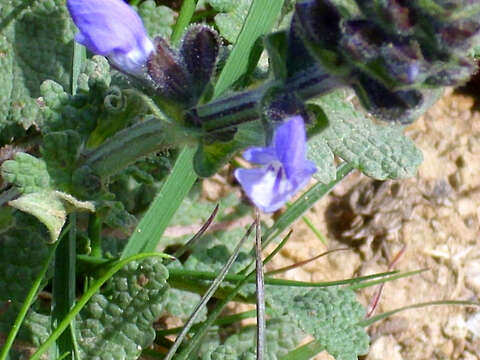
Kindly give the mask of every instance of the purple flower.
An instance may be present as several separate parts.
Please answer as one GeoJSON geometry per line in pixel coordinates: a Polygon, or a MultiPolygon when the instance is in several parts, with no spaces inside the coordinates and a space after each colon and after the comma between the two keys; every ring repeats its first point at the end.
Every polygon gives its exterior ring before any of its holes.
{"type": "Polygon", "coordinates": [[[136,12],[122,0],[67,0],[67,6],[74,22],[80,31],[74,39],[94,53],[108,57],[112,64],[120,70],[134,75],[142,72],[147,59],[154,49],[153,43],[148,37],[142,21],[136,12]]]}
{"type": "Polygon", "coordinates": [[[235,176],[252,202],[264,212],[273,212],[280,208],[297,192],[307,184],[311,176],[316,170],[314,163],[306,159],[306,138],[303,118],[299,116],[292,116],[276,129],[272,144],[267,147],[256,147],[246,150],[243,155],[246,160],[263,166],[258,168],[248,169],[239,169],[235,170],[235,176]]]}

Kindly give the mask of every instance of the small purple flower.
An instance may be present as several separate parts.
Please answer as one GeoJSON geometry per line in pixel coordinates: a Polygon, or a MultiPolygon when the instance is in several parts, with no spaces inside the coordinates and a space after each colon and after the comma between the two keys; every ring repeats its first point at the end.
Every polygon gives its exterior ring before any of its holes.
{"type": "Polygon", "coordinates": [[[133,75],[141,73],[149,56],[154,50],[153,42],[148,38],[144,25],[138,14],[127,4],[121,0],[67,0],[67,6],[74,22],[80,31],[74,39],[94,53],[108,57],[112,64],[120,70],[133,75]]]}
{"type": "Polygon", "coordinates": [[[237,179],[252,202],[264,212],[273,212],[282,207],[290,198],[307,184],[311,176],[316,170],[314,163],[306,159],[307,145],[303,118],[299,116],[292,116],[276,129],[272,144],[267,147],[256,147],[246,150],[243,155],[246,160],[263,166],[258,168],[248,169],[237,169],[234,174],[237,179]]]}

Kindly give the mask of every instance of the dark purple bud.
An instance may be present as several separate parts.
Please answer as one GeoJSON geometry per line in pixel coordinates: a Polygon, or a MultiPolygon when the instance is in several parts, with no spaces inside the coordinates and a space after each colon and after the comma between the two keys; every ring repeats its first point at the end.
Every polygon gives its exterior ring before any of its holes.
{"type": "Polygon", "coordinates": [[[469,78],[471,74],[475,71],[476,67],[472,62],[466,59],[460,59],[458,64],[452,64],[437,71],[426,79],[425,84],[432,86],[455,86],[469,78]]]}
{"type": "Polygon", "coordinates": [[[351,60],[362,61],[369,61],[379,56],[379,51],[381,46],[388,41],[381,28],[380,28],[375,24],[366,20],[351,20],[344,23],[344,35],[340,43],[347,58],[354,58],[351,60]]]}
{"type": "Polygon", "coordinates": [[[480,32],[480,25],[478,21],[469,20],[462,19],[454,23],[445,26],[440,30],[439,35],[440,39],[446,46],[458,49],[467,50],[472,46],[471,42],[472,38],[480,32]]]}
{"type": "Polygon", "coordinates": [[[383,46],[381,50],[381,56],[384,62],[384,65],[390,78],[397,82],[405,85],[409,85],[417,82],[423,68],[423,57],[416,43],[401,45],[395,45],[390,43],[383,46]]]}
{"type": "Polygon", "coordinates": [[[392,91],[382,84],[374,79],[363,74],[357,74],[357,81],[353,85],[357,95],[365,108],[375,116],[386,121],[393,121],[403,123],[408,123],[412,121],[409,116],[410,112],[414,111],[423,104],[423,96],[418,90],[392,91]]]}
{"type": "Polygon", "coordinates": [[[316,62],[308,51],[298,33],[298,27],[295,23],[299,20],[295,17],[293,17],[290,29],[288,33],[288,42],[286,62],[287,70],[287,78],[292,76],[296,73],[312,67],[316,66],[316,62]]]}
{"type": "Polygon", "coordinates": [[[218,35],[214,29],[204,25],[194,25],[188,29],[183,39],[180,52],[187,70],[190,73],[193,85],[193,92],[196,99],[200,98],[211,79],[214,73],[221,43],[218,35]]]}
{"type": "Polygon", "coordinates": [[[296,3],[295,11],[299,25],[305,29],[305,35],[312,41],[328,49],[335,49],[340,39],[341,35],[340,24],[341,16],[336,7],[328,0],[312,0],[296,3]]]}
{"type": "Polygon", "coordinates": [[[155,51],[150,57],[147,63],[148,73],[154,82],[156,90],[160,96],[164,97],[173,102],[183,104],[187,106],[192,105],[193,96],[192,95],[192,86],[190,76],[177,53],[173,50],[163,38],[158,37],[154,39],[155,51]]]}
{"type": "Polygon", "coordinates": [[[298,34],[305,43],[306,47],[316,59],[318,61],[331,72],[340,73],[344,73],[349,72],[348,64],[345,63],[341,53],[336,50],[341,37],[340,23],[342,18],[339,12],[330,0],[309,0],[296,3],[295,19],[294,24],[298,30],[298,34]]]}

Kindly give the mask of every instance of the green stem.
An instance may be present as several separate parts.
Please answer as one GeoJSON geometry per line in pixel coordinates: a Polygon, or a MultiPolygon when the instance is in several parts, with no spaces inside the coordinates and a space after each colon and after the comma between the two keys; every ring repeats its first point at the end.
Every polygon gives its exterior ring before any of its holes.
{"type": "MultiPolygon", "coordinates": [[[[56,249],[54,275],[53,281],[52,322],[53,326],[62,321],[73,306],[75,301],[76,279],[76,274],[75,270],[76,262],[76,214],[74,213],[69,216],[70,231],[67,238],[61,241],[56,249]]],[[[70,322],[71,331],[63,334],[57,341],[56,352],[56,356],[66,353],[73,354],[75,342],[74,319],[70,322]]]]}
{"type": "Polygon", "coordinates": [[[102,221],[100,217],[93,213],[89,214],[88,229],[88,234],[91,244],[91,256],[95,258],[102,258],[102,236],[101,238],[102,221]]]}
{"type": "Polygon", "coordinates": [[[175,127],[155,118],[136,124],[117,133],[107,141],[91,152],[86,154],[82,165],[88,168],[97,176],[101,178],[111,176],[117,173],[133,163],[137,160],[155,152],[173,147],[177,147],[186,139],[181,139],[175,127]]]}

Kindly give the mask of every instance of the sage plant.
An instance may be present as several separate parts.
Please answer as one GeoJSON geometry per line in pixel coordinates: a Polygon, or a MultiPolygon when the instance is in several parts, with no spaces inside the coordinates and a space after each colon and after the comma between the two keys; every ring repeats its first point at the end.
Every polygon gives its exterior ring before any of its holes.
{"type": "MultiPolygon", "coordinates": [[[[178,49],[174,49],[165,38],[155,38],[152,44],[134,11],[121,1],[68,1],[68,6],[73,18],[80,30],[77,40],[95,53],[107,56],[112,65],[129,76],[134,76],[163,112],[170,122],[168,126],[158,126],[159,137],[152,136],[139,152],[135,143],[141,140],[133,136],[128,143],[122,142],[122,147],[131,150],[121,158],[114,157],[115,148],[108,148],[109,155],[101,151],[119,138],[114,137],[96,151],[103,154],[97,157],[95,151],[86,157],[85,165],[93,169],[91,176],[104,176],[99,169],[111,161],[116,162],[117,171],[149,152],[174,145],[163,135],[168,132],[177,145],[199,143],[199,155],[203,144],[225,143],[234,139],[238,128],[249,122],[262,119],[264,126],[264,144],[269,150],[276,129],[285,121],[293,116],[300,116],[310,123],[305,101],[341,87],[352,87],[366,109],[379,119],[390,122],[409,123],[436,98],[435,88],[460,84],[466,81],[476,67],[467,54],[476,44],[480,27],[476,2],[408,2],[396,0],[382,1],[354,1],[348,9],[332,0],[307,0],[297,2],[289,30],[269,35],[265,39],[267,50],[281,58],[278,64],[272,64],[274,78],[255,88],[209,101],[207,90],[215,74],[221,44],[218,34],[211,28],[201,25],[191,26],[185,34],[178,49]]],[[[208,177],[234,153],[229,153],[207,170],[196,161],[197,174],[208,177]]],[[[251,184],[243,177],[237,176],[253,203],[260,204],[252,195],[251,184]]],[[[271,202],[277,196],[271,193],[271,202]]],[[[296,192],[302,187],[295,186],[296,192]]],[[[270,206],[260,206],[266,210],[270,206]]]]}
{"type": "MultiPolygon", "coordinates": [[[[191,199],[177,212],[197,178],[213,176],[237,154],[250,163],[245,169],[232,160],[234,178],[252,203],[266,213],[277,211],[313,183],[262,235],[263,245],[271,242],[354,168],[376,179],[400,179],[414,175],[422,159],[421,153],[403,133],[403,126],[415,120],[435,102],[444,87],[464,84],[476,69],[480,37],[480,0],[225,0],[204,2],[233,22],[240,17],[243,25],[232,34],[222,28],[221,17],[211,20],[209,12],[198,13],[207,23],[186,25],[179,43],[182,26],[175,27],[174,36],[169,39],[176,13],[152,0],[126,2],[120,0],[35,1],[5,1],[0,7],[2,52],[0,74],[5,82],[0,98],[2,200],[0,232],[0,334],[9,333],[0,352],[0,360],[6,359],[17,334],[37,351],[30,358],[39,359],[46,350],[54,358],[69,356],[90,359],[136,359],[142,355],[163,356],[150,347],[157,338],[157,349],[169,348],[180,359],[262,358],[244,339],[252,337],[248,327],[226,339],[206,333],[229,300],[254,302],[247,271],[256,259],[242,249],[243,229],[204,235],[217,212],[225,221],[245,215],[242,199],[227,197],[213,214],[191,199]],[[172,256],[160,252],[173,242],[164,235],[176,212],[180,226],[208,220],[184,247],[184,237],[173,241],[182,248],[172,256]],[[175,329],[154,331],[153,324],[164,315],[176,316],[189,325],[176,333],[191,336],[181,348],[169,342],[175,329]],[[51,309],[34,297],[45,284],[53,284],[51,309]],[[207,310],[205,295],[219,297],[207,310]],[[91,52],[83,59],[79,43],[91,52]],[[258,65],[260,56],[269,64],[258,65]],[[203,236],[210,241],[195,243],[203,236]],[[49,271],[53,257],[55,272],[49,271]]],[[[355,359],[367,353],[369,340],[365,327],[371,323],[352,289],[369,286],[371,277],[320,284],[280,281],[266,274],[267,338],[267,358],[290,357],[307,334],[316,339],[301,350],[329,353],[337,359],[355,359]]],[[[180,26],[188,15],[188,5],[178,16],[180,26]]],[[[375,282],[393,280],[382,273],[375,282]]]]}

